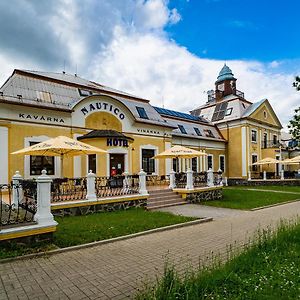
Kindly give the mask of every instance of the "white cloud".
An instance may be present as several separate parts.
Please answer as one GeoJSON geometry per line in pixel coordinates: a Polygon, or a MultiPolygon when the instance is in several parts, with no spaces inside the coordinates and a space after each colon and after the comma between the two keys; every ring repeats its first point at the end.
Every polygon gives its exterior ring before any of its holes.
{"type": "MultiPolygon", "coordinates": [[[[183,111],[188,111],[206,102],[206,91],[213,89],[217,75],[224,62],[195,56],[186,49],[168,38],[164,28],[179,22],[182,18],[176,8],[169,9],[169,0],[85,0],[83,5],[82,1],[68,0],[58,0],[54,2],[27,2],[17,10],[9,10],[10,2],[1,1],[1,9],[7,12],[5,23],[12,31],[5,41],[11,51],[1,51],[0,59],[1,69],[0,78],[2,82],[9,76],[14,68],[40,69],[46,71],[61,71],[66,58],[68,70],[74,71],[77,64],[80,76],[150,99],[153,104],[183,111]],[[22,47],[17,47],[15,42],[22,39],[22,47]],[[19,35],[19,23],[25,24],[19,35]],[[19,20],[18,26],[13,27],[15,20],[19,20]],[[36,57],[41,53],[39,61],[36,57]]],[[[294,108],[298,106],[300,94],[292,88],[293,76],[284,67],[288,63],[277,60],[269,63],[263,63],[255,61],[231,61],[227,62],[238,79],[238,88],[245,92],[247,99],[254,102],[267,97],[284,124],[291,118],[294,108]]],[[[204,44],[203,54],[207,53],[204,44]]],[[[2,37],[6,31],[2,29],[2,37]]]]}
{"type": "MultiPolygon", "coordinates": [[[[115,31],[114,38],[110,44],[96,56],[89,74],[95,80],[122,90],[127,91],[151,100],[151,104],[161,106],[164,102],[165,107],[182,111],[188,111],[206,102],[206,91],[214,88],[214,83],[224,62],[222,61],[200,58],[192,54],[185,48],[180,46],[164,37],[150,33],[146,34],[129,34],[120,28],[115,31]]],[[[288,122],[294,109],[299,103],[299,95],[292,86],[293,75],[276,72],[266,64],[255,61],[231,61],[227,63],[232,69],[238,81],[238,89],[245,92],[246,98],[253,103],[267,97],[284,125],[288,122]]]]}

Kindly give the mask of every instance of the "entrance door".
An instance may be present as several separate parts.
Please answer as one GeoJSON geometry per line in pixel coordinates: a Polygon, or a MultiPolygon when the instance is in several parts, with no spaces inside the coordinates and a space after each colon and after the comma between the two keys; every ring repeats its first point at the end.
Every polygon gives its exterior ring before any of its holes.
{"type": "Polygon", "coordinates": [[[110,176],[121,175],[124,171],[125,170],[124,165],[124,154],[110,154],[110,176]]]}

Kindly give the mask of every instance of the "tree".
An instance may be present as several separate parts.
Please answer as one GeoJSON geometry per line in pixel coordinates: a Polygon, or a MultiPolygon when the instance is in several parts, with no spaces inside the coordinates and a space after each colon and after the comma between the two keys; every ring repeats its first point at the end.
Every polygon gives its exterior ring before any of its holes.
{"type": "MultiPolygon", "coordinates": [[[[296,109],[295,110],[295,116],[294,114],[292,121],[291,119],[288,125],[289,131],[292,135],[295,140],[300,141],[300,107],[296,109]]],[[[300,91],[300,77],[298,76],[297,75],[293,84],[297,91],[300,91]]]]}

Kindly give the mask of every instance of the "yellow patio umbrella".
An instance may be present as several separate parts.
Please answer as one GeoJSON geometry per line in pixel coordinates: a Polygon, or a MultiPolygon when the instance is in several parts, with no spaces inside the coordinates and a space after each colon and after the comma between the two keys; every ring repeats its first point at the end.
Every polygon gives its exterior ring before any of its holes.
{"type": "Polygon", "coordinates": [[[18,154],[40,156],[61,156],[61,175],[63,170],[63,160],[64,156],[71,157],[80,155],[99,154],[103,154],[108,152],[101,149],[84,143],[70,138],[65,136],[59,136],[48,140],[34,145],[11,153],[12,154],[18,154]]]}
{"type": "MultiPolygon", "coordinates": [[[[190,159],[195,157],[206,156],[207,156],[207,154],[203,152],[192,149],[183,146],[177,145],[175,146],[174,146],[169,149],[165,150],[165,151],[160,153],[153,157],[155,159],[160,159],[177,158],[181,158],[190,159]]],[[[191,161],[189,164],[191,165],[191,161]]]]}
{"type": "Polygon", "coordinates": [[[297,164],[299,163],[300,165],[300,155],[298,156],[297,156],[293,158],[287,159],[282,162],[285,164],[297,164]]]}
{"type": "Polygon", "coordinates": [[[169,149],[165,150],[165,151],[160,153],[153,157],[153,158],[157,159],[166,158],[191,158],[208,155],[206,153],[188,148],[183,146],[181,146],[177,145],[179,146],[174,146],[169,149]]]}
{"type": "Polygon", "coordinates": [[[272,158],[268,157],[266,158],[265,158],[254,163],[251,165],[258,165],[273,164],[282,163],[282,161],[272,158]]]}

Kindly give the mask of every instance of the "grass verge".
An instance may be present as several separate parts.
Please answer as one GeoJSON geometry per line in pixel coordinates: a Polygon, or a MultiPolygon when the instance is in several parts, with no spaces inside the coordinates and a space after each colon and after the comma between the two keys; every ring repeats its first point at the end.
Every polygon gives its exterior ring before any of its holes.
{"type": "Polygon", "coordinates": [[[204,202],[201,203],[203,204],[216,207],[220,207],[236,209],[247,210],[254,208],[275,204],[286,202],[288,201],[300,199],[300,194],[275,193],[273,192],[247,190],[244,186],[244,188],[224,188],[223,193],[223,200],[216,200],[204,202]]]}
{"type": "Polygon", "coordinates": [[[196,218],[173,215],[169,213],[154,211],[147,211],[143,209],[137,209],[133,208],[125,211],[92,214],[90,215],[70,217],[54,217],[59,224],[57,230],[54,234],[54,238],[52,243],[42,242],[29,245],[18,243],[13,243],[6,245],[0,247],[0,259],[56,249],[97,241],[103,240],[126,235],[175,224],[183,223],[197,219],[196,218]]]}
{"type": "Polygon", "coordinates": [[[269,231],[260,232],[257,237],[246,250],[223,265],[217,263],[210,269],[187,270],[183,275],[179,275],[172,266],[167,265],[162,278],[157,279],[157,283],[153,286],[148,286],[136,296],[136,299],[154,299],[158,300],[185,299],[193,300],[204,299],[299,299],[300,291],[300,279],[299,275],[300,267],[300,225],[299,220],[295,223],[291,224],[282,224],[274,235],[269,231]]]}

